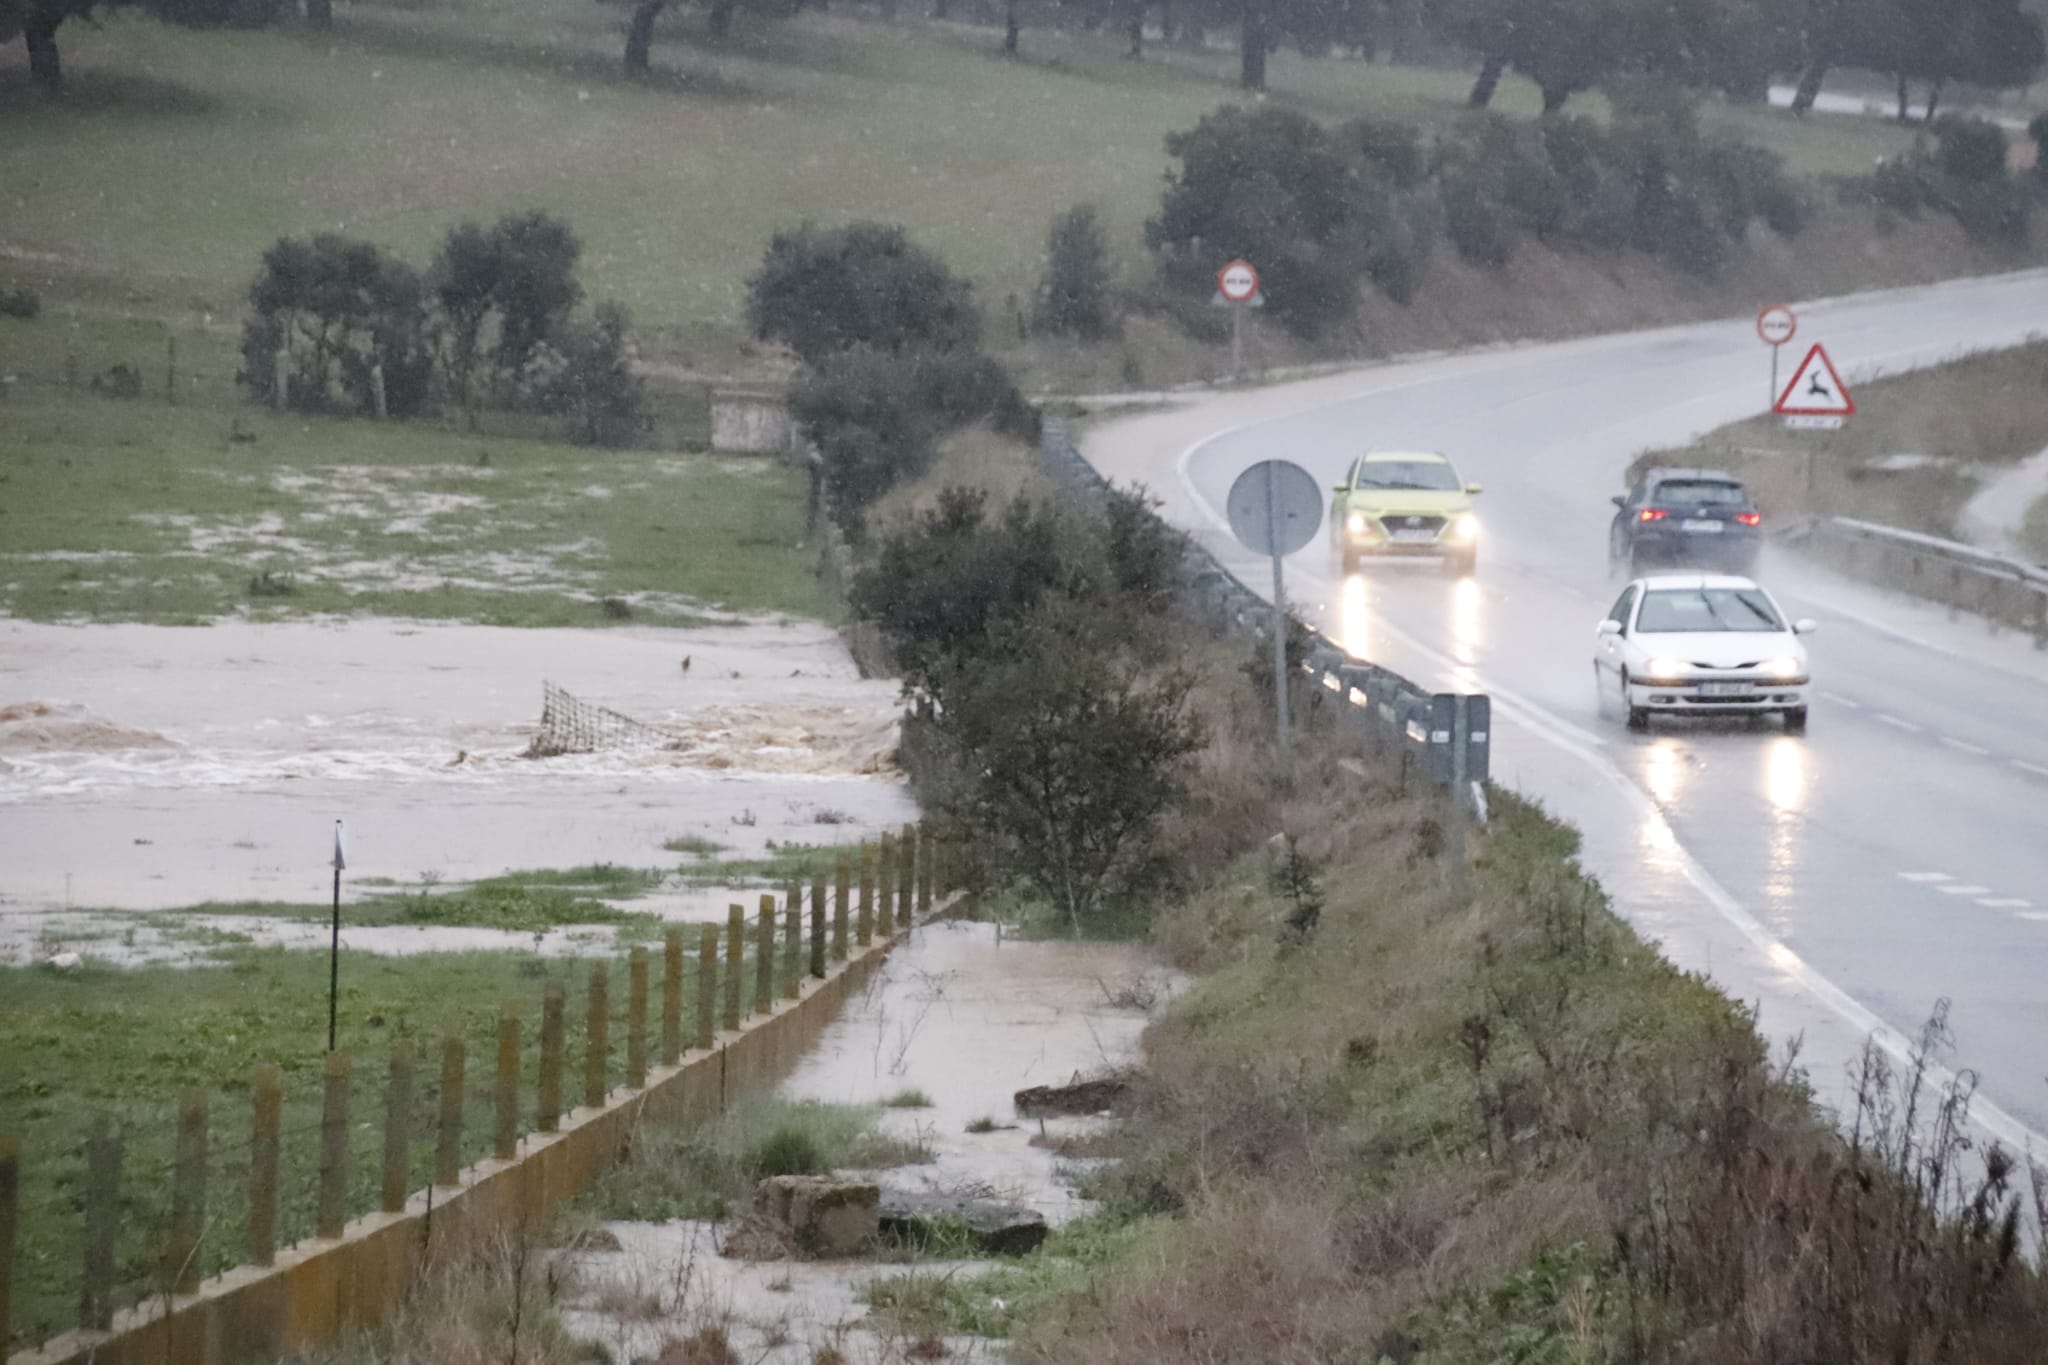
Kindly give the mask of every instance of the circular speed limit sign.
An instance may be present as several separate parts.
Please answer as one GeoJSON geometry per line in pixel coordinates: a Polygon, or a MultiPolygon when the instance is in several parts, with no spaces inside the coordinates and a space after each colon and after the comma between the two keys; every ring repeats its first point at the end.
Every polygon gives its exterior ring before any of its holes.
{"type": "Polygon", "coordinates": [[[1780,305],[1765,308],[1759,313],[1756,326],[1759,337],[1767,344],[1775,347],[1784,345],[1793,338],[1797,330],[1797,317],[1790,308],[1780,305]]]}
{"type": "Polygon", "coordinates": [[[1224,266],[1218,273],[1217,282],[1219,291],[1225,299],[1232,303],[1247,303],[1259,293],[1259,278],[1256,270],[1248,261],[1236,260],[1224,266]]]}

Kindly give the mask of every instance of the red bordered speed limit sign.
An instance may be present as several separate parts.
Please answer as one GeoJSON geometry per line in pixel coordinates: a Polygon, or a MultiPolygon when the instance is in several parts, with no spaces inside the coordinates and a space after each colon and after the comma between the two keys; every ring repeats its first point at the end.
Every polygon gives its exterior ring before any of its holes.
{"type": "Polygon", "coordinates": [[[1240,304],[1248,302],[1258,295],[1259,289],[1259,277],[1255,268],[1248,262],[1240,259],[1230,262],[1218,272],[1217,281],[1218,290],[1227,301],[1240,304]]]}
{"type": "Polygon", "coordinates": [[[1782,346],[1792,340],[1797,331],[1797,318],[1791,308],[1775,304],[1760,311],[1756,324],[1757,333],[1762,341],[1774,347],[1782,346]]]}

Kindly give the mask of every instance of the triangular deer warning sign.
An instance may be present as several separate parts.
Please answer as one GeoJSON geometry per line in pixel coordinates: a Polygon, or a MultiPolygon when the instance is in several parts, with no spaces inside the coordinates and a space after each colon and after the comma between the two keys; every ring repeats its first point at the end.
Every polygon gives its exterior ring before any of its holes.
{"type": "Polygon", "coordinates": [[[1854,414],[1857,410],[1852,397],[1834,367],[1823,346],[1817,343],[1812,347],[1775,404],[1774,413],[1785,416],[1815,416],[1842,417],[1854,414]]]}

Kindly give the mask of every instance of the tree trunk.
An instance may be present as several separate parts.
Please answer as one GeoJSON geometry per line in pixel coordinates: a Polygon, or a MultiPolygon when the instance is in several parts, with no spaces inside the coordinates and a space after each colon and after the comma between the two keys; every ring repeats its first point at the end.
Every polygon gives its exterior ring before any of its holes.
{"type": "Polygon", "coordinates": [[[1934,123],[1943,91],[1943,82],[1937,79],[1930,85],[1925,112],[1925,121],[1930,125],[1934,123]]]}
{"type": "Polygon", "coordinates": [[[667,5],[668,0],[640,0],[635,9],[631,21],[624,56],[624,69],[630,73],[645,73],[648,69],[653,31],[656,21],[667,5]]]}
{"type": "Polygon", "coordinates": [[[1822,88],[1831,64],[1828,58],[1823,57],[1816,60],[1805,68],[1798,83],[1790,106],[1793,114],[1803,116],[1811,110],[1822,88]]]}
{"type": "Polygon", "coordinates": [[[1161,38],[1163,43],[1171,44],[1176,36],[1174,24],[1174,13],[1172,0],[1160,0],[1159,6],[1161,18],[1161,38]]]}
{"type": "Polygon", "coordinates": [[[1556,114],[1562,110],[1572,94],[1571,88],[1563,86],[1555,86],[1542,88],[1542,113],[1547,116],[1556,114]]]}
{"type": "Polygon", "coordinates": [[[1507,67],[1506,58],[1498,55],[1488,55],[1485,59],[1481,70],[1468,98],[1468,106],[1475,109],[1488,109],[1507,67]]]}
{"type": "Polygon", "coordinates": [[[1003,50],[1005,54],[1013,56],[1018,53],[1020,32],[1017,5],[1017,0],[1006,0],[1005,9],[1005,35],[1003,50]]]}
{"type": "Polygon", "coordinates": [[[34,12],[23,27],[32,78],[48,93],[61,89],[62,81],[60,54],[55,40],[59,19],[34,12]]]}
{"type": "Polygon", "coordinates": [[[709,33],[715,38],[722,38],[728,35],[737,0],[712,0],[708,18],[709,33]]]}
{"type": "Polygon", "coordinates": [[[305,16],[309,26],[317,30],[326,30],[331,28],[332,20],[332,7],[331,0],[305,0],[305,16]]]}
{"type": "Polygon", "coordinates": [[[1143,53],[1143,17],[1141,13],[1132,18],[1128,25],[1129,47],[1126,55],[1129,60],[1141,60],[1143,53]]]}
{"type": "Polygon", "coordinates": [[[1268,51],[1266,0],[1243,0],[1243,18],[1240,43],[1241,49],[1241,87],[1246,90],[1263,91],[1266,87],[1266,66],[1268,51]]]}
{"type": "Polygon", "coordinates": [[[1906,74],[1900,73],[1896,78],[1897,121],[1903,124],[1909,121],[1909,106],[1910,94],[1906,74]]]}

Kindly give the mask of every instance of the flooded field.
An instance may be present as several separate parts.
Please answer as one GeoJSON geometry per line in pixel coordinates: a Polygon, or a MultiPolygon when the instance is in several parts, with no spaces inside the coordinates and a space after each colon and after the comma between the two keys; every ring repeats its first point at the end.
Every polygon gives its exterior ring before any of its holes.
{"type": "Polygon", "coordinates": [[[843,843],[911,818],[914,807],[894,765],[897,708],[893,683],[861,679],[835,633],[818,624],[741,624],[693,630],[524,630],[375,621],[197,627],[0,625],[0,917],[84,907],[137,911],[215,901],[325,899],[333,820],[346,820],[352,883],[466,882],[512,870],[603,863],[652,868],[679,862],[664,842],[691,840],[726,857],[756,856],[773,845],[843,843]],[[527,758],[548,681],[588,701],[660,727],[674,744],[527,758]]]}
{"type": "MultiPolygon", "coordinates": [[[[1055,1154],[1047,1144],[1089,1132],[1105,1121],[1096,1116],[1020,1121],[1011,1102],[1015,1091],[1110,1070],[1133,1062],[1148,1014],[1179,982],[1132,944],[1003,940],[995,925],[938,922],[919,929],[829,1031],[782,1088],[789,1097],[878,1104],[907,1090],[923,1091],[929,1106],[887,1110],[883,1128],[923,1146],[931,1160],[874,1174],[884,1188],[984,1198],[1037,1209],[1055,1226],[1089,1209],[1068,1180],[1078,1163],[1055,1154]]],[[[912,1269],[874,1261],[741,1261],[719,1255],[725,1228],[704,1222],[606,1223],[621,1249],[578,1253],[575,1264],[581,1291],[569,1324],[576,1333],[604,1342],[619,1362],[654,1360],[664,1344],[711,1325],[725,1331],[740,1359],[771,1365],[808,1365],[829,1347],[849,1361],[883,1365],[928,1356],[932,1344],[911,1341],[870,1316],[859,1292],[867,1281],[912,1269]]],[[[1000,1342],[951,1337],[942,1343],[949,1361],[997,1360],[1000,1342]]],[[[970,1276],[990,1263],[922,1261],[919,1274],[970,1276]]]]}

